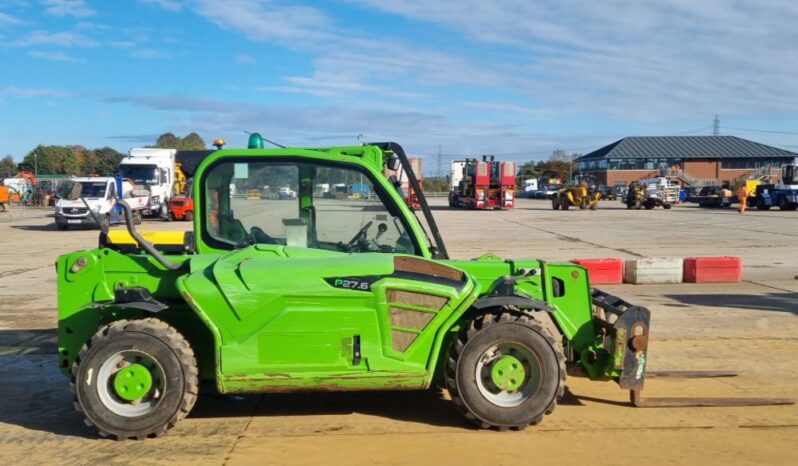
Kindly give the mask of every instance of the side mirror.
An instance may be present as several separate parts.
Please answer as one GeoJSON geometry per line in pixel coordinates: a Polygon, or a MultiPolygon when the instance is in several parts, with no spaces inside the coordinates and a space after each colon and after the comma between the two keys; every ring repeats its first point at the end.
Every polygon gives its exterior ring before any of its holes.
{"type": "Polygon", "coordinates": [[[81,198],[82,190],[82,184],[78,182],[70,181],[61,184],[58,191],[58,197],[63,199],[72,200],[77,200],[81,198]]]}
{"type": "Polygon", "coordinates": [[[386,164],[388,169],[392,171],[397,171],[400,167],[400,162],[399,158],[396,154],[392,153],[388,158],[387,162],[386,164]]]}

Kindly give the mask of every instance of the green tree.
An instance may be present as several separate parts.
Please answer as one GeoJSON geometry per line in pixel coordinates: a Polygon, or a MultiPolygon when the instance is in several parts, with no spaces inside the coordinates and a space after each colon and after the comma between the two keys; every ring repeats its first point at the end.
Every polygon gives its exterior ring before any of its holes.
{"type": "Polygon", "coordinates": [[[180,148],[181,143],[181,139],[170,132],[167,132],[158,137],[156,142],[155,147],[161,148],[176,149],[180,148]]]}
{"type": "Polygon", "coordinates": [[[95,150],[88,149],[84,149],[81,153],[81,158],[80,169],[82,174],[87,176],[92,175],[101,175],[104,174],[100,172],[100,159],[97,154],[95,150]]]}
{"type": "Polygon", "coordinates": [[[203,139],[195,132],[191,132],[180,141],[179,148],[187,150],[201,150],[206,149],[206,145],[203,139]]]}
{"type": "Polygon", "coordinates": [[[109,147],[102,147],[104,148],[95,149],[94,152],[98,160],[98,166],[96,172],[101,175],[109,175],[116,174],[118,171],[119,165],[124,156],[123,154],[109,147]]]}
{"type": "Polygon", "coordinates": [[[20,165],[20,168],[30,171],[38,170],[38,173],[45,174],[67,174],[71,175],[79,173],[79,168],[77,158],[74,151],[70,147],[54,145],[50,146],[39,145],[27,154],[20,165]]]}
{"type": "Polygon", "coordinates": [[[10,177],[16,175],[18,172],[17,165],[14,161],[12,155],[8,155],[0,160],[0,178],[5,177],[10,177]]]}

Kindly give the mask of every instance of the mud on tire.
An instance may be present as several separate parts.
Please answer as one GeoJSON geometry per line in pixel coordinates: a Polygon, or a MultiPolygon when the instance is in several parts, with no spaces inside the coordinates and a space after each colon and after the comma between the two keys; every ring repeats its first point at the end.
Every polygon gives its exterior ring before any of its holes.
{"type": "Polygon", "coordinates": [[[113,322],[101,328],[82,348],[72,368],[71,388],[75,398],[75,407],[86,416],[86,424],[96,426],[101,436],[112,436],[118,439],[155,437],[173,427],[188,414],[196,401],[198,390],[198,378],[197,365],[193,350],[185,338],[172,327],[158,319],[149,318],[138,320],[122,320],[113,322]],[[120,376],[121,369],[133,364],[138,364],[151,369],[152,388],[137,400],[128,401],[120,397],[115,387],[115,378],[120,376]]]}
{"type": "Polygon", "coordinates": [[[557,402],[564,394],[566,372],[565,359],[560,345],[548,331],[536,320],[526,315],[505,308],[474,319],[451,343],[445,367],[445,382],[455,405],[466,418],[483,428],[495,428],[499,430],[515,429],[520,430],[531,424],[538,424],[544,416],[553,412],[557,402]],[[524,368],[524,382],[514,390],[502,390],[486,372],[495,373],[499,359],[509,355],[518,359],[524,368]],[[486,360],[493,358],[493,368],[486,367],[486,360]],[[496,348],[501,355],[496,359],[496,348]]]}

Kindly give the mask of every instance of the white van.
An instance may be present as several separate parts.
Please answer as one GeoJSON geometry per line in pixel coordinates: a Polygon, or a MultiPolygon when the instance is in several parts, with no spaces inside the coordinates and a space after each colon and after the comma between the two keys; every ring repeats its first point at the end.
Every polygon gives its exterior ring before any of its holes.
{"type": "MultiPolygon", "coordinates": [[[[99,226],[104,230],[113,223],[122,221],[122,215],[116,210],[117,185],[114,177],[74,177],[69,181],[81,183],[82,187],[81,195],[85,200],[86,204],[81,200],[58,199],[55,206],[55,222],[58,230],[65,230],[72,226],[99,226]],[[100,222],[100,226],[87,208],[86,203],[100,222]]],[[[142,211],[147,208],[149,199],[146,193],[140,193],[134,192],[134,185],[128,180],[124,180],[122,197],[133,210],[133,219],[136,224],[141,222],[142,211]]]]}

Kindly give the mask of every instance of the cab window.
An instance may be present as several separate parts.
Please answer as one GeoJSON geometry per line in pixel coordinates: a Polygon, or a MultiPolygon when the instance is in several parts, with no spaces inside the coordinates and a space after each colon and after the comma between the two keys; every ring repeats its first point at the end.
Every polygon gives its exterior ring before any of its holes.
{"type": "Polygon", "coordinates": [[[366,172],[349,166],[323,165],[289,161],[225,161],[211,167],[206,174],[204,201],[206,231],[210,241],[217,247],[230,249],[255,244],[273,244],[348,252],[375,252],[416,254],[416,248],[393,200],[376,186],[366,172]]]}

